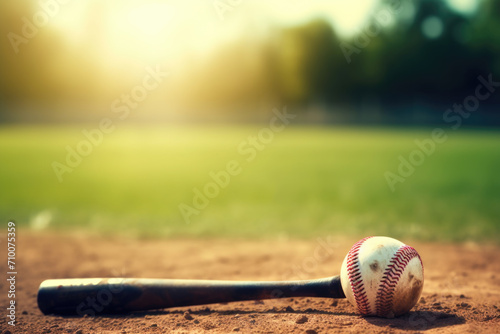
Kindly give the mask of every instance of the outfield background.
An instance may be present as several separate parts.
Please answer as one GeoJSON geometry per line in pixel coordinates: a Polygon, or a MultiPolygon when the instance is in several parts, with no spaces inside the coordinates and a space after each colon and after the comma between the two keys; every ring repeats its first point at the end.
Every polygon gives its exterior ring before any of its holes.
{"type": "Polygon", "coordinates": [[[4,219],[15,219],[22,227],[38,229],[86,230],[101,233],[135,235],[153,237],[169,236],[310,237],[331,233],[361,235],[380,234],[403,238],[419,238],[429,240],[482,240],[497,241],[500,234],[500,191],[500,180],[497,175],[500,165],[499,145],[500,135],[495,131],[464,130],[450,133],[447,141],[437,145],[434,153],[426,158],[404,182],[395,184],[392,192],[384,175],[388,170],[397,174],[400,163],[399,156],[406,158],[419,147],[413,141],[429,139],[431,130],[344,128],[291,125],[275,135],[272,141],[250,161],[237,151],[240,145],[263,129],[258,126],[182,126],[124,125],[108,135],[72,172],[64,173],[60,183],[52,166],[53,161],[66,162],[66,145],[75,145],[85,138],[81,133],[82,126],[4,126],[0,131],[0,180],[3,190],[0,194],[0,212],[4,219]],[[209,190],[208,206],[191,216],[188,224],[178,208],[181,203],[192,206],[196,188],[203,193],[205,186],[213,180],[209,173],[226,170],[227,163],[234,160],[240,162],[241,173],[231,177],[225,188],[219,187],[219,195],[213,196],[214,190],[209,190]]]}

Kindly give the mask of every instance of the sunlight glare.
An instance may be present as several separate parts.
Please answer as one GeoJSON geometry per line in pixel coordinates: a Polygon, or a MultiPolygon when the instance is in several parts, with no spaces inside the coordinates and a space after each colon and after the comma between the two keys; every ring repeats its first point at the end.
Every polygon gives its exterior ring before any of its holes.
{"type": "Polygon", "coordinates": [[[470,13],[476,10],[476,9],[478,5],[478,1],[476,0],[448,0],[448,2],[452,8],[453,8],[458,11],[465,13],[470,13]]]}
{"type": "Polygon", "coordinates": [[[132,7],[127,9],[127,21],[131,23],[132,27],[140,31],[144,37],[150,38],[157,41],[161,36],[167,32],[168,27],[171,22],[174,15],[174,8],[166,3],[157,3],[147,4],[139,7],[132,7]]]}
{"type": "Polygon", "coordinates": [[[187,57],[203,57],[217,49],[222,44],[241,38],[245,31],[258,35],[260,30],[266,32],[266,26],[276,24],[293,25],[302,24],[316,18],[323,18],[332,23],[338,35],[349,36],[359,31],[366,20],[372,13],[377,0],[359,0],[355,2],[316,0],[318,1],[286,0],[272,2],[255,0],[251,2],[243,2],[225,13],[226,18],[222,21],[211,2],[198,1],[196,5],[182,0],[160,1],[155,0],[131,1],[110,0],[106,2],[88,0],[78,2],[66,7],[64,13],[55,17],[52,23],[66,36],[70,44],[96,58],[109,68],[120,68],[134,64],[151,63],[164,61],[182,63],[187,57]]]}

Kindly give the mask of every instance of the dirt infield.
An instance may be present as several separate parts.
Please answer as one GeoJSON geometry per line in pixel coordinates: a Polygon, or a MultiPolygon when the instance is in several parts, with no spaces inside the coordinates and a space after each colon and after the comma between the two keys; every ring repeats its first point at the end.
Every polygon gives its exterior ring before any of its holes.
{"type": "MultiPolygon", "coordinates": [[[[6,315],[8,286],[5,279],[0,280],[2,316],[0,320],[1,333],[233,333],[383,333],[419,332],[432,333],[491,333],[500,332],[500,248],[469,243],[459,245],[412,242],[404,240],[419,251],[425,265],[425,282],[422,298],[410,314],[395,319],[363,318],[356,314],[354,308],[344,300],[302,298],[241,302],[170,309],[124,316],[80,317],[45,316],[37,309],[36,294],[40,282],[48,278],[109,277],[127,276],[131,277],[254,280],[288,280],[326,277],[339,274],[341,262],[352,244],[358,240],[329,236],[307,241],[281,239],[277,240],[255,241],[219,239],[205,240],[142,240],[56,234],[35,234],[21,229],[18,233],[17,252],[16,311],[17,323],[15,327],[8,325],[6,315]]],[[[7,273],[6,250],[2,246],[0,268],[3,273],[7,273]]],[[[1,235],[1,244],[5,245],[6,235],[1,235]]]]}

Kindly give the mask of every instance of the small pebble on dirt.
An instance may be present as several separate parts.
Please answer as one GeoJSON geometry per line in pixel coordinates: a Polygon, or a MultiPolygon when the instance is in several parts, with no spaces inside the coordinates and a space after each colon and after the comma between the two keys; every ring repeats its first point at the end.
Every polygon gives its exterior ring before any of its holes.
{"type": "Polygon", "coordinates": [[[187,312],[185,312],[184,315],[183,315],[186,320],[193,320],[193,317],[187,312]]]}
{"type": "Polygon", "coordinates": [[[288,306],[287,306],[285,310],[287,311],[285,312],[294,312],[294,309],[292,307],[288,306]]]}
{"type": "Polygon", "coordinates": [[[307,334],[317,334],[316,330],[312,329],[309,329],[304,332],[307,334]]]}
{"type": "Polygon", "coordinates": [[[232,329],[233,332],[237,332],[240,331],[240,328],[236,327],[232,329]]]}
{"type": "Polygon", "coordinates": [[[307,322],[308,320],[307,316],[303,315],[302,315],[298,317],[297,318],[295,321],[297,324],[301,324],[307,322]]]}

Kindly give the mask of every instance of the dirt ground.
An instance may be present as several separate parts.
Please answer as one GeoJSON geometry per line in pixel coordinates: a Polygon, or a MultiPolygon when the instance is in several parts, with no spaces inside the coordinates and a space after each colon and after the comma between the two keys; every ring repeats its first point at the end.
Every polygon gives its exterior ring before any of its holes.
{"type": "MultiPolygon", "coordinates": [[[[411,313],[394,319],[366,318],[360,317],[345,299],[300,298],[226,303],[170,309],[121,316],[77,317],[45,316],[38,309],[36,299],[38,286],[43,280],[52,278],[119,277],[213,279],[248,280],[289,280],[327,277],[339,274],[342,261],[349,248],[358,240],[343,237],[327,236],[309,241],[282,239],[258,241],[219,239],[201,240],[144,240],[61,234],[36,233],[22,230],[17,232],[16,327],[7,324],[7,284],[5,278],[0,281],[2,316],[0,320],[1,333],[200,333],[373,333],[496,333],[500,332],[500,247],[470,243],[458,245],[404,241],[417,249],[423,259],[425,270],[425,282],[422,297],[411,313]]],[[[6,234],[1,236],[0,271],[7,273],[6,234]]]]}

